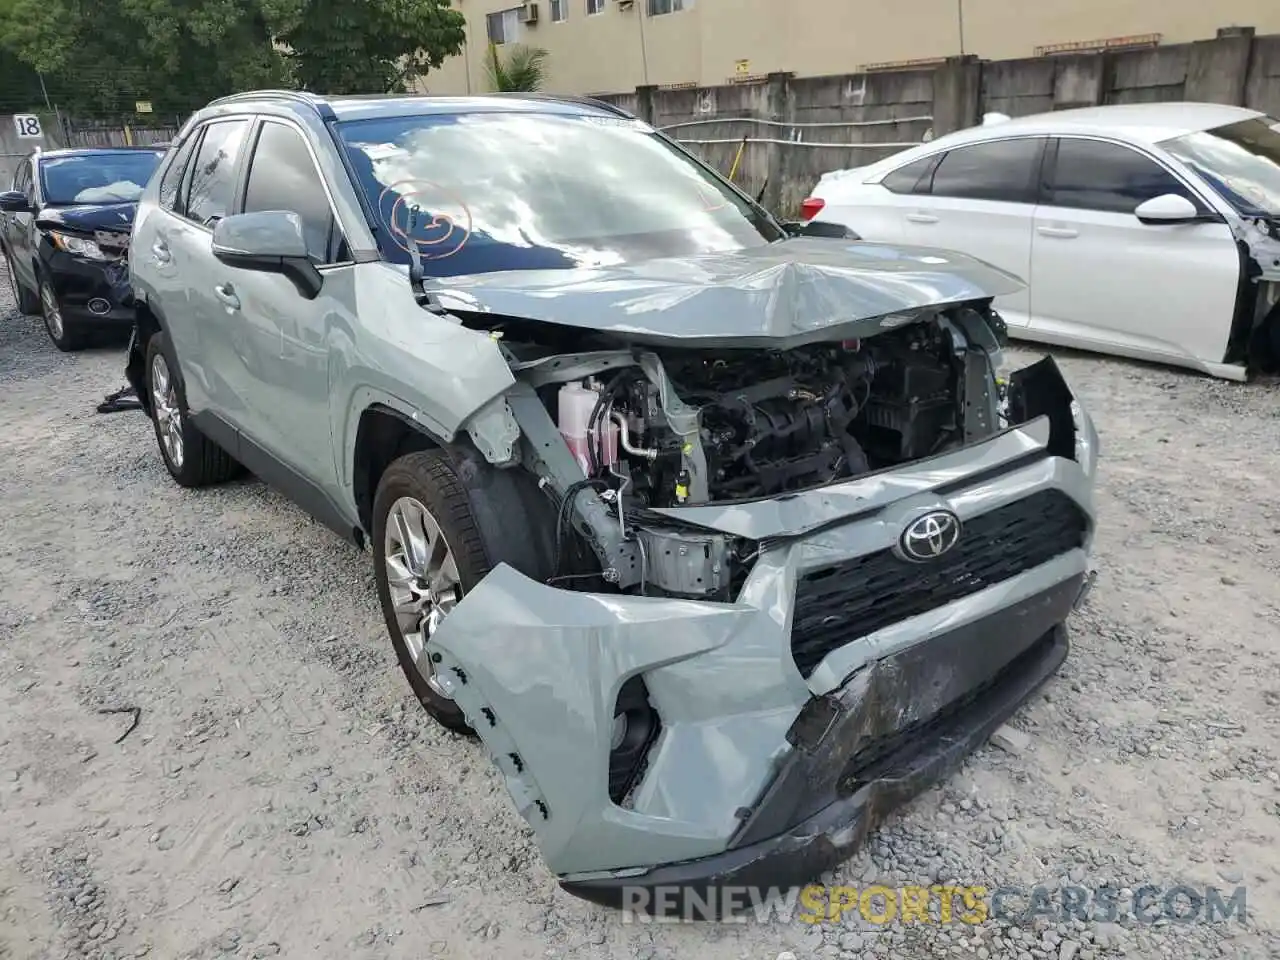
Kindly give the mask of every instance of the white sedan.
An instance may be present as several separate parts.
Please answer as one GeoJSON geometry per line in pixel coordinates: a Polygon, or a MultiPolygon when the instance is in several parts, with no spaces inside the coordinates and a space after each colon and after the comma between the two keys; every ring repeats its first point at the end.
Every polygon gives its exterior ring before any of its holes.
{"type": "Polygon", "coordinates": [[[1012,337],[1185,366],[1236,381],[1280,366],[1280,122],[1254,110],[1210,104],[1156,103],[1077,109],[993,122],[944,136],[865,167],[825,174],[803,206],[805,219],[844,225],[864,239],[949,248],[981,258],[1026,280],[1026,292],[996,301],[1012,337]]]}

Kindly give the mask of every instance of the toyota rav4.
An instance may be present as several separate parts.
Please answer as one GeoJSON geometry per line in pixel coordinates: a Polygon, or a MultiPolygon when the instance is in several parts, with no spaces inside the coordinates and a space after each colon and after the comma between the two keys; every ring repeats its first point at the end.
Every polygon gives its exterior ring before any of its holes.
{"type": "Polygon", "coordinates": [[[417,698],[442,725],[483,740],[558,880],[573,893],[611,905],[706,902],[718,889],[802,883],[848,857],[879,817],[951,769],[1060,666],[1069,649],[1064,623],[1090,584],[1097,434],[1050,358],[997,381],[1004,326],[990,304],[1022,283],[988,264],[948,251],[867,243],[784,224],[680,146],[629,114],[597,101],[532,97],[324,99],[300,93],[259,92],[218,100],[188,121],[141,200],[129,258],[139,311],[128,376],[152,416],[163,462],[178,484],[198,488],[249,470],[371,555],[390,640],[417,698]]]}

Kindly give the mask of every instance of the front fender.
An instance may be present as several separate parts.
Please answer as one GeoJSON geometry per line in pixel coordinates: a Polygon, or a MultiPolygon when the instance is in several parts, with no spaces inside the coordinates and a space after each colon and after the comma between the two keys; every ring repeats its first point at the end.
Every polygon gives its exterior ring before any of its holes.
{"type": "Polygon", "coordinates": [[[728,604],[579,593],[541,585],[504,564],[492,571],[451,613],[429,640],[428,651],[440,657],[436,670],[501,771],[518,810],[532,826],[548,867],[558,874],[683,859],[692,848],[712,853],[722,848],[734,822],[732,809],[724,812],[719,830],[693,824],[667,831],[652,830],[653,818],[611,803],[608,794],[608,771],[615,702],[623,685],[630,677],[683,661],[724,645],[756,611],[728,604]]]}

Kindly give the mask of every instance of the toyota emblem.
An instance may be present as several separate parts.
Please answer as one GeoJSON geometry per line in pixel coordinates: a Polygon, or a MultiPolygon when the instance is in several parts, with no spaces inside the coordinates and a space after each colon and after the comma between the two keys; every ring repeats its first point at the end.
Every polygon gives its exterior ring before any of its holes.
{"type": "Polygon", "coordinates": [[[917,562],[926,562],[942,556],[954,547],[960,535],[961,525],[958,516],[949,510],[936,510],[925,514],[912,521],[903,531],[899,539],[899,548],[906,559],[917,562]]]}

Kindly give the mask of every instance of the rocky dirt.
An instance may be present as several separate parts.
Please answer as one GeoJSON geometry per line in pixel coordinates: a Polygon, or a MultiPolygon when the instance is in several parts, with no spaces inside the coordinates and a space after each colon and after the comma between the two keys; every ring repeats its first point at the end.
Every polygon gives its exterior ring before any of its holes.
{"type": "Polygon", "coordinates": [[[1015,718],[1004,748],[985,746],[958,775],[896,816],[834,883],[1094,886],[1247,889],[1246,922],[1148,924],[1041,917],[1033,923],[843,925],[792,923],[642,926],[559,893],[479,747],[435,729],[413,702],[382,630],[369,561],[252,479],[193,494],[170,483],[142,413],[95,414],[95,403],[123,384],[121,349],[57,354],[35,319],[17,317],[6,291],[0,307],[0,959],[73,958],[575,958],[980,957],[1053,958],[1268,956],[1280,951],[1280,635],[1280,386],[1239,385],[1122,361],[1062,354],[1064,371],[1095,414],[1102,436],[1100,583],[1073,625],[1074,653],[1061,674],[1015,718]],[[132,715],[99,711],[140,707],[140,724],[121,742],[132,715]]]}

